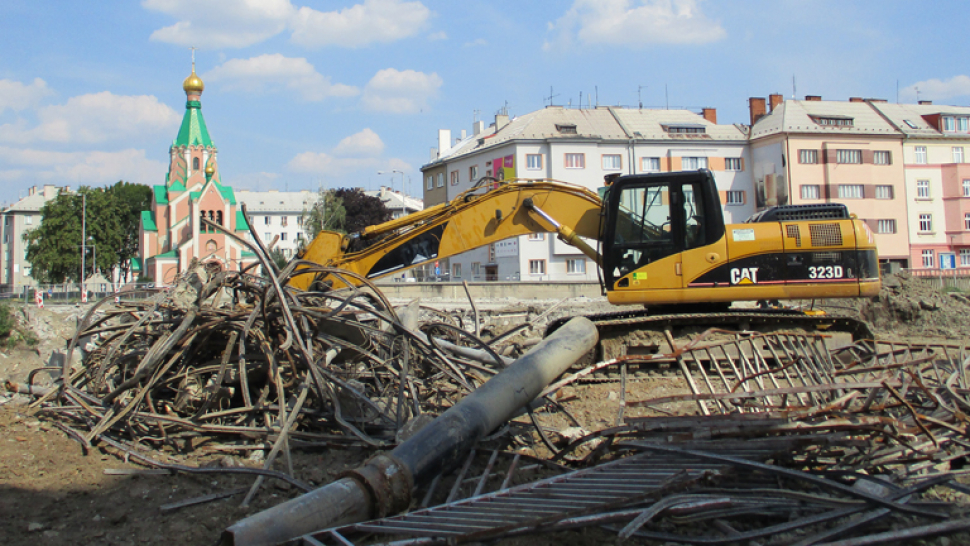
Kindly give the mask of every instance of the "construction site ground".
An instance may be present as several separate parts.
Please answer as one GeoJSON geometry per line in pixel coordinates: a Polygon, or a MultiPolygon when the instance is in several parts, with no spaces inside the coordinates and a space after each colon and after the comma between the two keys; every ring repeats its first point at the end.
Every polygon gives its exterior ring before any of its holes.
{"type": "MultiPolygon", "coordinates": [[[[219,473],[198,475],[172,474],[161,470],[147,475],[145,466],[126,461],[96,447],[88,451],[49,422],[28,414],[25,395],[0,394],[0,527],[0,544],[59,544],[120,545],[159,544],[214,545],[223,529],[244,517],[299,495],[301,491],[280,481],[270,481],[247,508],[239,508],[241,495],[181,509],[163,510],[165,504],[252,485],[252,476],[219,473]],[[137,472],[125,475],[123,468],[137,472]]],[[[970,300],[962,293],[944,293],[919,280],[904,276],[888,278],[880,297],[874,301],[834,300],[815,302],[815,306],[866,318],[879,338],[924,343],[931,340],[970,340],[970,300]]],[[[29,371],[44,365],[52,350],[64,348],[85,308],[68,307],[18,308],[18,313],[40,338],[38,347],[0,350],[0,379],[26,382],[29,371]]],[[[510,327],[548,312],[544,318],[600,313],[617,310],[602,299],[581,298],[565,301],[542,301],[513,296],[476,302],[479,312],[497,318],[491,322],[497,328],[510,327]]],[[[586,426],[603,428],[614,425],[619,405],[620,383],[608,375],[603,381],[572,385],[561,395],[575,398],[571,409],[586,426]]],[[[324,485],[363,461],[372,453],[360,448],[294,451],[294,475],[313,485],[324,485]]],[[[260,450],[250,457],[210,450],[203,441],[175,457],[180,464],[205,467],[260,466],[260,450]]],[[[632,375],[626,389],[627,398],[640,399],[685,393],[686,387],[670,380],[670,375],[645,371],[632,375]]],[[[508,540],[504,544],[578,544],[616,541],[615,535],[593,529],[508,540]]],[[[469,312],[468,301],[423,300],[420,304],[445,312],[469,312]]],[[[970,497],[949,489],[935,488],[928,496],[958,503],[970,513],[970,497]]],[[[970,544],[970,533],[914,542],[914,544],[970,544]]],[[[646,408],[626,408],[627,416],[651,415],[646,408]]]]}

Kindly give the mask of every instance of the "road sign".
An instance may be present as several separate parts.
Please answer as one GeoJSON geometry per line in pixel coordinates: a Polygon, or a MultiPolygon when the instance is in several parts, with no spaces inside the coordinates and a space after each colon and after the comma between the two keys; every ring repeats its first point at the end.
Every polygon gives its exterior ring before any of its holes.
{"type": "Polygon", "coordinates": [[[43,309],[44,307],[44,296],[42,291],[36,291],[35,294],[35,302],[38,307],[39,308],[43,309]]]}

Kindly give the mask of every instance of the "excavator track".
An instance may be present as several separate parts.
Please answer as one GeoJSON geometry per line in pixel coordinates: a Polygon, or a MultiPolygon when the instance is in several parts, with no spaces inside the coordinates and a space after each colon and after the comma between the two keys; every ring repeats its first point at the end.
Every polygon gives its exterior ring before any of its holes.
{"type": "MultiPolygon", "coordinates": [[[[657,340],[668,330],[674,338],[684,338],[686,333],[696,334],[711,328],[741,331],[773,331],[792,330],[849,334],[852,341],[875,338],[867,322],[852,317],[841,315],[808,315],[800,311],[787,309],[744,309],[715,312],[696,312],[653,314],[648,310],[624,311],[590,315],[585,316],[596,324],[600,337],[600,343],[597,349],[596,360],[604,360],[638,352],[633,348],[638,344],[637,335],[649,337],[652,333],[657,340]]],[[[565,317],[548,324],[547,336],[573,317],[565,317]]]]}

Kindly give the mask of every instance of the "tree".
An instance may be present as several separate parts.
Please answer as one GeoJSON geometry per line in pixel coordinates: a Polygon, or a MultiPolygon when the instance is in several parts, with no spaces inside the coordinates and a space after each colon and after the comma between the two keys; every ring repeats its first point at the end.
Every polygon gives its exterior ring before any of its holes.
{"type": "Polygon", "coordinates": [[[121,268],[126,279],[130,259],[137,251],[137,236],[141,210],[147,209],[151,193],[150,188],[122,182],[108,188],[81,187],[77,194],[61,194],[46,203],[41,210],[43,219],[40,226],[23,234],[27,246],[27,259],[32,265],[31,277],[43,282],[77,281],[81,278],[82,228],[82,210],[86,219],[85,278],[97,272],[109,278],[116,267],[121,268]]]}
{"type": "Polygon", "coordinates": [[[337,198],[341,199],[346,212],[346,218],[344,226],[345,231],[349,233],[357,232],[369,226],[378,224],[388,221],[392,218],[392,213],[378,197],[368,196],[359,188],[348,189],[342,188],[335,191],[337,198]]]}
{"type": "Polygon", "coordinates": [[[315,202],[303,214],[303,227],[310,241],[322,230],[328,230],[344,233],[343,227],[345,222],[346,212],[343,206],[342,199],[337,198],[334,190],[325,190],[321,189],[315,202]]]}

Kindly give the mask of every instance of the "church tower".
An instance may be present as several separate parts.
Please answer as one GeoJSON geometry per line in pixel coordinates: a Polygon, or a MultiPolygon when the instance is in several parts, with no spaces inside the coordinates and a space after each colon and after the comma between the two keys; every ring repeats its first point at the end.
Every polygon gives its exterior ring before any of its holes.
{"type": "Polygon", "coordinates": [[[157,285],[173,284],[178,273],[184,270],[194,258],[220,270],[237,270],[256,261],[255,255],[224,232],[228,231],[248,239],[248,226],[241,210],[237,210],[235,195],[231,187],[222,184],[217,161],[217,149],[210,136],[200,107],[204,83],[196,73],[193,50],[192,72],[182,83],[186,98],[185,112],[178,133],[169,150],[169,166],[164,185],[154,185],[151,210],[143,211],[139,233],[139,257],[131,266],[136,274],[152,278],[157,285]],[[209,227],[203,220],[215,223],[222,228],[209,227]]]}

